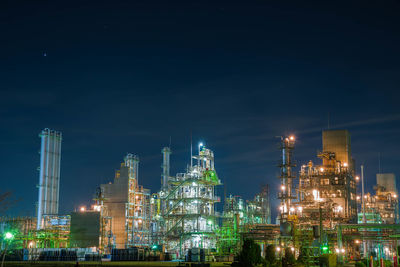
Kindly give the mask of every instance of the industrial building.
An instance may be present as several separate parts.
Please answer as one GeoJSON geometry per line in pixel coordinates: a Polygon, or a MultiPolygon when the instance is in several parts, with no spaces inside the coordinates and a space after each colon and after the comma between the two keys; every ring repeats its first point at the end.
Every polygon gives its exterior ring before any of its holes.
{"type": "Polygon", "coordinates": [[[89,211],[77,211],[71,213],[70,238],[70,247],[75,248],[73,247],[80,248],[94,247],[98,248],[100,245],[100,238],[101,230],[100,224],[101,222],[100,211],[95,210],[89,211]]]}
{"type": "MultiPolygon", "coordinates": [[[[112,218],[112,224],[110,234],[113,236],[115,248],[125,248],[137,246],[141,247],[150,245],[150,235],[149,231],[150,223],[150,190],[144,188],[138,184],[139,157],[132,154],[127,154],[121,166],[120,170],[116,171],[113,183],[105,184],[101,184],[101,198],[100,209],[104,209],[104,216],[112,218]]],[[[103,235],[103,239],[107,238],[103,235]]]]}
{"type": "Polygon", "coordinates": [[[349,132],[345,130],[322,131],[322,151],[317,153],[320,162],[307,161],[297,169],[294,157],[295,136],[282,137],[280,144],[279,179],[280,183],[277,196],[280,201],[277,224],[271,224],[270,189],[268,185],[263,185],[253,199],[246,200],[236,195],[224,195],[222,213],[215,209],[222,199],[216,194],[218,186],[222,185],[215,168],[213,151],[200,142],[196,155],[191,154],[190,161],[185,172],[170,175],[171,148],[165,147],[161,150],[162,158],[161,186],[159,191],[153,193],[139,185],[139,156],[128,153],[116,172],[113,181],[98,187],[91,207],[83,206],[68,215],[58,215],[60,157],[61,153],[61,133],[47,129],[41,133],[42,143],[38,211],[37,218],[0,218],[0,233],[13,229],[17,232],[15,246],[29,249],[29,259],[40,259],[44,255],[57,253],[66,248],[74,250],[62,252],[82,260],[93,254],[111,255],[112,260],[177,259],[214,261],[232,261],[241,249],[242,240],[249,238],[254,240],[261,246],[261,254],[265,255],[266,247],[270,244],[276,245],[280,256],[285,248],[290,248],[297,256],[307,250],[307,266],[315,265],[319,255],[325,253],[336,253],[340,261],[347,257],[393,257],[400,233],[398,199],[395,175],[390,173],[377,173],[374,194],[357,194],[357,182],[361,181],[355,174],[355,162],[351,154],[351,141],[349,132]]]}
{"type": "Polygon", "coordinates": [[[61,152],[62,133],[46,128],[40,134],[41,139],[40,162],[39,173],[40,171],[38,186],[39,190],[37,212],[37,230],[44,228],[44,216],[51,215],[58,215],[59,199],[60,172],[61,152]]]}
{"type": "Polygon", "coordinates": [[[392,173],[380,173],[376,175],[376,181],[378,183],[374,186],[375,194],[373,195],[369,193],[365,194],[363,200],[361,196],[356,197],[361,205],[361,211],[358,216],[358,221],[359,223],[363,222],[364,217],[366,223],[399,224],[399,214],[398,193],[396,185],[396,176],[392,173]]]}
{"type": "MultiPolygon", "coordinates": [[[[217,231],[218,235],[217,251],[219,255],[236,255],[240,250],[241,241],[243,236],[248,237],[247,234],[263,227],[269,227],[271,222],[271,215],[269,193],[269,185],[264,185],[260,193],[255,195],[254,199],[246,201],[240,197],[231,195],[225,198],[224,207],[221,219],[221,225],[217,231]]],[[[271,239],[272,242],[275,242],[275,239],[271,239]]]]}
{"type": "Polygon", "coordinates": [[[221,184],[214,166],[214,152],[200,144],[198,148],[198,155],[191,156],[191,163],[187,168],[186,173],[179,173],[175,176],[168,176],[169,170],[169,160],[170,148],[163,149],[164,158],[163,185],[158,197],[161,199],[161,214],[160,229],[162,232],[163,242],[169,252],[181,257],[189,249],[194,248],[215,249],[217,238],[215,230],[217,226],[217,215],[215,211],[215,203],[220,202],[220,198],[215,195],[215,187],[221,184]]]}
{"type": "Polygon", "coordinates": [[[299,175],[298,194],[298,200],[294,208],[300,223],[319,225],[320,218],[321,216],[324,227],[333,228],[339,223],[357,223],[357,215],[356,182],[354,175],[353,162],[351,155],[350,136],[347,130],[336,130],[332,131],[323,131],[323,151],[318,154],[323,164],[316,165],[310,160],[307,165],[302,165],[299,175]]]}

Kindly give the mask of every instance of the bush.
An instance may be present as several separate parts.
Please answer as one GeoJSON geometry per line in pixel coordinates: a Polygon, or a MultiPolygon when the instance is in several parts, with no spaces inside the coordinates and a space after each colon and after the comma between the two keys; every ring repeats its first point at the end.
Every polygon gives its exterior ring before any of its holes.
{"type": "Polygon", "coordinates": [[[261,256],[261,249],[259,245],[254,242],[254,240],[250,239],[245,239],[243,243],[242,249],[239,255],[239,262],[240,266],[249,267],[253,267],[257,265],[258,264],[263,264],[264,262],[263,258],[261,256]]]}
{"type": "Polygon", "coordinates": [[[276,260],[275,251],[275,246],[273,245],[268,245],[266,248],[265,254],[265,258],[267,266],[271,266],[271,265],[275,264],[276,260]]]}
{"type": "Polygon", "coordinates": [[[295,257],[293,253],[290,248],[285,248],[285,254],[282,260],[282,267],[290,266],[294,265],[294,264],[296,261],[295,257]]]}
{"type": "Polygon", "coordinates": [[[356,262],[355,267],[366,267],[366,265],[362,262],[356,262]]]}

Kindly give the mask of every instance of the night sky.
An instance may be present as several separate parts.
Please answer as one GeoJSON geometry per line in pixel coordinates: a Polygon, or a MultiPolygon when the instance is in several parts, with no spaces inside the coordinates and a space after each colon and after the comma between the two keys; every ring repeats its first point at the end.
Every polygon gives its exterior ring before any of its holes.
{"type": "MultiPolygon", "coordinates": [[[[260,190],[260,184],[269,183],[272,191],[273,213],[276,214],[276,196],[279,153],[277,136],[295,134],[297,138],[295,156],[298,166],[307,162],[321,149],[321,131],[330,125],[330,129],[348,129],[352,136],[352,149],[357,165],[364,164],[367,189],[372,190],[378,170],[378,156],[380,152],[382,171],[400,175],[399,149],[400,117],[400,1],[225,1],[25,1],[13,0],[0,2],[0,187],[1,191],[12,190],[19,201],[7,214],[14,215],[33,215],[37,193],[40,140],[38,134],[45,127],[63,132],[60,196],[60,214],[66,214],[82,204],[90,204],[97,185],[111,181],[126,152],[134,153],[140,156],[139,183],[155,192],[160,188],[161,149],[171,141],[172,150],[171,163],[172,173],[183,172],[189,162],[191,131],[195,147],[200,140],[214,151],[217,171],[228,193],[249,199],[260,190]]],[[[218,193],[223,196],[223,186],[218,193]]]]}

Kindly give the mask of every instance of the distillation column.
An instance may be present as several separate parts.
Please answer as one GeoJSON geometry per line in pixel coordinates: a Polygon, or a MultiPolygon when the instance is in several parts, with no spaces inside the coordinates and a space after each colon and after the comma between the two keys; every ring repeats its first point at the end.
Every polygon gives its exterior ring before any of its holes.
{"type": "Polygon", "coordinates": [[[163,168],[162,177],[162,188],[163,190],[167,190],[168,186],[168,181],[170,174],[170,157],[171,151],[169,147],[164,147],[162,150],[163,157],[163,161],[162,170],[163,168]]]}
{"type": "Polygon", "coordinates": [[[292,160],[292,152],[294,148],[294,143],[295,141],[293,136],[289,136],[291,137],[281,138],[282,162],[280,165],[281,173],[279,177],[281,180],[281,190],[279,193],[278,197],[281,201],[280,214],[280,222],[286,222],[288,219],[290,211],[292,199],[296,199],[296,195],[292,195],[293,183],[293,179],[296,179],[292,169],[295,165],[292,160]]]}
{"type": "Polygon", "coordinates": [[[45,128],[38,137],[41,137],[40,166],[39,183],[37,219],[37,228],[38,230],[43,228],[43,215],[58,215],[59,199],[60,167],[61,151],[62,133],[45,128]]]}

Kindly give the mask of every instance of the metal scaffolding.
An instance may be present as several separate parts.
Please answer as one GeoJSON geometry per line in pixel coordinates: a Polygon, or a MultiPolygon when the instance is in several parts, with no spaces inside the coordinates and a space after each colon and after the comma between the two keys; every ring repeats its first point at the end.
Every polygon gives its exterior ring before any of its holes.
{"type": "Polygon", "coordinates": [[[129,180],[128,181],[128,201],[126,204],[126,234],[127,236],[126,247],[145,247],[150,245],[149,229],[150,225],[150,190],[146,189],[138,185],[138,173],[139,159],[137,155],[128,154],[125,158],[125,165],[128,169],[129,180]]]}
{"type": "Polygon", "coordinates": [[[161,213],[163,226],[162,227],[164,243],[168,251],[182,257],[187,250],[193,248],[216,248],[216,235],[215,231],[218,217],[214,209],[215,203],[220,202],[220,198],[215,195],[215,187],[221,184],[214,167],[214,155],[212,151],[201,145],[199,148],[199,154],[192,157],[198,163],[193,166],[188,166],[187,173],[179,173],[174,177],[169,177],[168,184],[160,193],[163,209],[161,213]]]}
{"type": "Polygon", "coordinates": [[[356,198],[356,183],[349,168],[347,163],[343,163],[337,160],[334,152],[330,152],[324,151],[318,155],[323,161],[323,165],[315,166],[311,161],[306,165],[302,165],[299,177],[299,185],[298,189],[299,195],[299,200],[296,204],[297,208],[296,213],[297,213],[300,224],[306,224],[319,225],[321,217],[323,226],[332,229],[338,223],[352,223],[356,222],[357,215],[356,198]]]}

